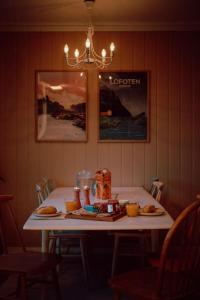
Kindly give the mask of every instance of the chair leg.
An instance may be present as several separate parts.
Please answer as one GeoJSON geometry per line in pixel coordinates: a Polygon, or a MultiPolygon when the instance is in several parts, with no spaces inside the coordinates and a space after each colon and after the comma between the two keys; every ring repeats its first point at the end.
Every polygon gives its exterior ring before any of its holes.
{"type": "Polygon", "coordinates": [[[116,265],[118,251],[119,241],[119,237],[116,235],[115,234],[114,241],[114,247],[113,254],[112,265],[111,274],[111,278],[114,276],[116,265]]]}
{"type": "Polygon", "coordinates": [[[57,296],[57,299],[60,300],[62,298],[61,295],[60,287],[59,283],[56,269],[53,269],[52,272],[52,277],[56,292],[57,296]]]}
{"type": "Polygon", "coordinates": [[[80,244],[81,256],[83,268],[85,280],[87,284],[88,282],[88,264],[87,253],[85,245],[85,240],[81,239],[80,240],[80,244]]]}
{"type": "Polygon", "coordinates": [[[21,276],[20,274],[19,281],[20,289],[19,293],[20,297],[20,300],[28,300],[27,289],[27,282],[26,277],[23,273],[21,276]]]}

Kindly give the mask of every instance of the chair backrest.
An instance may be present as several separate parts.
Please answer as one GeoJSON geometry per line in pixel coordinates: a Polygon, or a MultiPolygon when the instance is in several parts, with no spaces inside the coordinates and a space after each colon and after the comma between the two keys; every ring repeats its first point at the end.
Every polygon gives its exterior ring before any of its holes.
{"type": "Polygon", "coordinates": [[[52,179],[48,179],[46,176],[42,178],[43,181],[45,185],[45,191],[48,196],[55,188],[55,185],[52,179]]]}
{"type": "Polygon", "coordinates": [[[48,196],[48,194],[46,190],[46,184],[43,182],[39,182],[41,183],[37,183],[35,187],[35,189],[38,201],[38,203],[40,206],[43,202],[48,196]]]}
{"type": "Polygon", "coordinates": [[[156,292],[160,299],[178,299],[186,297],[190,297],[198,291],[200,291],[199,281],[200,275],[200,199],[195,201],[185,209],[181,213],[174,223],[172,227],[169,231],[164,241],[161,254],[160,266],[158,271],[157,286],[156,292]]]}
{"type": "Polygon", "coordinates": [[[161,181],[154,181],[152,184],[150,191],[150,194],[154,197],[156,201],[160,202],[161,198],[164,185],[161,181]]]}
{"type": "Polygon", "coordinates": [[[15,229],[14,230],[17,236],[18,241],[20,246],[23,251],[26,251],[25,245],[23,241],[22,235],[16,220],[14,212],[10,203],[13,199],[13,196],[11,195],[0,195],[0,238],[2,246],[2,253],[4,254],[8,253],[8,248],[6,235],[5,226],[8,226],[9,223],[9,228],[15,229]],[[6,216],[6,225],[3,221],[3,215],[4,217],[6,216]]]}

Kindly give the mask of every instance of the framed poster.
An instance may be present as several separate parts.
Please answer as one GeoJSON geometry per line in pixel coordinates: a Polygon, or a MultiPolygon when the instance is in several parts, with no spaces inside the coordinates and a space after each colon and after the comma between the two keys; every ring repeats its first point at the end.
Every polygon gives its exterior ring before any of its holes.
{"type": "Polygon", "coordinates": [[[149,73],[146,71],[116,71],[104,72],[105,71],[99,73],[99,142],[145,142],[149,141],[149,110],[148,83],[149,73]]]}
{"type": "Polygon", "coordinates": [[[41,142],[87,142],[87,73],[84,71],[36,71],[36,85],[35,89],[36,101],[36,141],[41,142]]]}

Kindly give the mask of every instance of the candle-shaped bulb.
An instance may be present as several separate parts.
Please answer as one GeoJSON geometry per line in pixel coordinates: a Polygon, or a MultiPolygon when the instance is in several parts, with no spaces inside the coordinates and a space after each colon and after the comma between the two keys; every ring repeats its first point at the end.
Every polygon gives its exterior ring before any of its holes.
{"type": "Polygon", "coordinates": [[[68,45],[66,44],[64,47],[64,52],[67,56],[68,55],[69,49],[68,45]]]}
{"type": "Polygon", "coordinates": [[[115,44],[112,42],[111,42],[110,46],[110,50],[112,53],[115,49],[115,44]]]}
{"type": "Polygon", "coordinates": [[[74,55],[77,59],[79,56],[79,50],[77,49],[75,49],[74,54],[74,55]]]}
{"type": "Polygon", "coordinates": [[[106,57],[106,50],[104,49],[103,48],[101,54],[103,59],[104,58],[106,57]]]}
{"type": "Polygon", "coordinates": [[[87,37],[85,44],[86,48],[89,49],[91,44],[90,41],[89,37],[88,39],[87,37]]]}

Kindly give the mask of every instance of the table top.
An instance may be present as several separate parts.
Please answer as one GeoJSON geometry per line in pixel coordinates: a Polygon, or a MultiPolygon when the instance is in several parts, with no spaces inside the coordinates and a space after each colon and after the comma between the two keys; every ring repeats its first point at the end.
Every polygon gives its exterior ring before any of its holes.
{"type": "MultiPolygon", "coordinates": [[[[26,230],[141,230],[150,229],[148,230],[157,229],[169,229],[173,223],[173,220],[169,214],[166,211],[165,214],[158,216],[141,216],[131,217],[125,216],[113,222],[103,221],[88,220],[74,219],[55,218],[43,219],[36,218],[31,214],[25,223],[23,229],[26,230]]],[[[140,187],[112,187],[112,193],[118,193],[118,200],[129,200],[129,202],[137,202],[142,207],[148,204],[152,204],[158,207],[163,208],[144,188],[140,187]]],[[[73,199],[73,188],[67,187],[61,187],[55,189],[48,197],[41,206],[52,205],[56,207],[58,211],[66,212],[65,211],[64,201],[71,200],[73,199]]],[[[90,199],[93,203],[95,200],[93,196],[92,195],[90,199]]],[[[81,201],[83,200],[81,195],[81,201]]]]}

